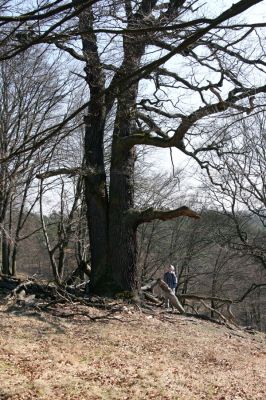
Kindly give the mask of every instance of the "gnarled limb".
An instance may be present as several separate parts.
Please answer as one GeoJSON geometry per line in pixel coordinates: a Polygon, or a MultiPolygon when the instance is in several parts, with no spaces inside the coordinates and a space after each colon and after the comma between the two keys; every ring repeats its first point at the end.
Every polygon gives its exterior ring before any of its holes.
{"type": "Polygon", "coordinates": [[[183,206],[176,209],[170,210],[165,210],[155,209],[152,207],[142,211],[134,210],[128,210],[127,218],[133,222],[133,224],[138,225],[146,222],[150,222],[157,219],[164,221],[168,220],[182,216],[191,217],[189,218],[199,219],[200,215],[186,206],[183,206]]]}
{"type": "Polygon", "coordinates": [[[184,137],[196,122],[207,116],[219,113],[228,110],[229,108],[233,108],[249,114],[254,108],[254,96],[259,93],[266,93],[266,84],[257,88],[240,88],[232,90],[228,95],[228,98],[223,101],[200,107],[189,115],[182,118],[182,121],[176,129],[174,135],[170,138],[156,137],[145,133],[141,134],[141,133],[126,137],[121,140],[122,143],[130,147],[141,144],[164,148],[176,147],[182,150],[184,149],[183,141],[184,137]],[[237,104],[238,101],[246,98],[249,99],[252,97],[250,107],[243,107],[237,104]]]}

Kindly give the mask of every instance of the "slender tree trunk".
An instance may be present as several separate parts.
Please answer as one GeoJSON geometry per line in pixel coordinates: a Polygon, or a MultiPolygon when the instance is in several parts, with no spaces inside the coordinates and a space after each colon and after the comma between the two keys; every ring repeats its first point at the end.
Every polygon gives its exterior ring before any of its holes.
{"type": "MultiPolygon", "coordinates": [[[[2,261],[2,273],[9,275],[11,274],[10,269],[9,259],[10,253],[10,246],[8,238],[6,231],[6,217],[10,196],[10,191],[7,187],[7,168],[5,163],[1,163],[0,166],[0,227],[1,239],[2,261]]],[[[4,139],[4,143],[1,143],[0,155],[6,151],[6,142],[4,139]]]]}
{"type": "Polygon", "coordinates": [[[15,241],[13,248],[12,255],[12,259],[11,270],[12,276],[15,276],[17,271],[17,265],[16,261],[17,257],[17,244],[15,241]]]}
{"type": "Polygon", "coordinates": [[[10,244],[6,233],[5,230],[2,230],[2,273],[7,275],[11,275],[10,266],[10,244]]]}
{"type": "MultiPolygon", "coordinates": [[[[212,278],[211,295],[213,297],[217,296],[216,295],[217,278],[216,271],[214,271],[212,278]]],[[[211,314],[211,318],[214,318],[215,316],[214,308],[215,310],[216,308],[216,304],[215,300],[212,299],[211,302],[211,309],[212,307],[211,314]]]]}
{"type": "Polygon", "coordinates": [[[143,262],[140,277],[141,275],[141,282],[145,282],[146,279],[147,281],[148,275],[148,260],[150,253],[150,249],[152,242],[154,238],[155,227],[156,225],[154,221],[152,224],[152,227],[148,237],[148,242],[145,251],[145,255],[144,260],[143,262]]]}

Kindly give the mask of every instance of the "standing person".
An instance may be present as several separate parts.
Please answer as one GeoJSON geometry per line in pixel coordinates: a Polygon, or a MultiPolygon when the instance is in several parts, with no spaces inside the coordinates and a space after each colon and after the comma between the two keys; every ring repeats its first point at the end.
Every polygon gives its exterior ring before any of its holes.
{"type": "MultiPolygon", "coordinates": [[[[164,275],[164,282],[167,284],[174,294],[177,286],[177,277],[175,271],[175,269],[173,265],[170,265],[167,269],[164,275]]],[[[169,299],[167,295],[165,298],[165,305],[167,309],[169,306],[169,299]]]]}

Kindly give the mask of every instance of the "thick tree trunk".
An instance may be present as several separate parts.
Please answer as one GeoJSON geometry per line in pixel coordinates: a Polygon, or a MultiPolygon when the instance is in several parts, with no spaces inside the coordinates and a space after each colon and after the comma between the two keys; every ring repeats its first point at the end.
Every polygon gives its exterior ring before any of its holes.
{"type": "Polygon", "coordinates": [[[116,139],[113,148],[111,174],[109,220],[109,260],[111,267],[114,291],[135,291],[138,286],[137,279],[136,260],[137,254],[136,231],[136,226],[132,225],[126,218],[126,214],[129,209],[133,207],[133,187],[134,165],[134,151],[124,152],[119,151],[119,144],[116,139]]]}
{"type": "Polygon", "coordinates": [[[90,113],[94,112],[96,116],[90,117],[90,121],[91,125],[86,124],[85,139],[85,156],[86,166],[92,169],[92,173],[85,177],[85,194],[90,242],[92,271],[90,288],[93,293],[103,294],[106,281],[107,267],[107,243],[108,213],[107,200],[106,179],[104,166],[103,151],[103,143],[102,141],[104,125],[104,115],[96,114],[95,110],[101,110],[103,105],[91,105],[90,113]]]}
{"type": "MultiPolygon", "coordinates": [[[[141,58],[145,49],[145,45],[142,41],[136,42],[135,38],[125,35],[123,39],[124,55],[124,59],[119,72],[119,78],[125,81],[122,90],[118,89],[117,96],[117,109],[113,137],[110,176],[109,209],[108,252],[108,259],[110,266],[112,275],[111,279],[113,292],[129,291],[134,293],[139,289],[137,265],[137,244],[136,235],[137,225],[130,221],[127,217],[129,210],[134,208],[134,179],[135,149],[123,144],[123,140],[135,133],[137,129],[136,122],[136,104],[138,89],[138,81],[132,82],[127,82],[127,76],[135,70],[140,64],[141,58]]],[[[130,10],[128,10],[128,27],[134,27],[137,21],[131,20],[132,15],[130,10]]],[[[147,10],[142,10],[144,15],[147,10]]]]}
{"type": "MultiPolygon", "coordinates": [[[[86,77],[90,90],[90,102],[88,115],[85,119],[85,157],[87,170],[92,172],[85,176],[85,193],[90,241],[92,271],[90,285],[90,293],[101,295],[111,295],[123,291],[135,292],[138,288],[136,229],[139,223],[157,218],[168,219],[184,214],[184,208],[173,212],[149,211],[145,214],[134,211],[134,176],[135,150],[130,141],[125,140],[135,134],[137,130],[136,119],[136,106],[139,78],[128,79],[140,65],[141,59],[145,49],[145,40],[131,36],[127,32],[123,37],[123,43],[124,57],[121,66],[115,73],[107,90],[102,65],[97,46],[97,39],[93,31],[87,30],[93,27],[94,16],[92,7],[89,7],[79,15],[80,28],[83,33],[82,38],[86,77]],[[116,99],[117,106],[111,154],[109,201],[107,195],[104,162],[103,141],[106,116],[110,111],[116,99]]],[[[152,7],[156,2],[144,1],[139,8],[138,12],[134,13],[130,2],[125,2],[125,9],[128,21],[128,28],[136,29],[144,18],[150,14],[152,7]]]]}
{"type": "MultiPolygon", "coordinates": [[[[105,86],[105,78],[98,51],[97,42],[97,38],[93,32],[88,32],[89,28],[93,28],[93,23],[94,19],[92,7],[87,7],[79,16],[79,28],[85,34],[82,34],[83,53],[86,64],[85,70],[86,74],[86,79],[90,89],[90,100],[88,110],[88,115],[84,118],[85,122],[85,162],[90,174],[85,176],[85,197],[87,212],[87,217],[90,241],[92,271],[91,272],[90,291],[93,293],[104,294],[107,277],[107,240],[108,218],[108,201],[106,185],[106,179],[104,163],[104,152],[103,143],[106,115],[105,86]]],[[[76,7],[79,8],[80,4],[77,3],[76,7]]]]}
{"type": "MultiPolygon", "coordinates": [[[[122,143],[122,139],[131,135],[136,129],[136,125],[134,116],[136,107],[137,88],[139,84],[132,84],[129,90],[120,94],[118,98],[118,104],[113,138],[110,177],[109,210],[109,234],[108,238],[109,242],[109,260],[112,274],[113,288],[114,291],[123,291],[136,292],[138,288],[137,253],[137,248],[136,233],[137,225],[133,223],[127,217],[128,211],[134,207],[134,177],[135,151],[134,147],[130,148],[125,147],[122,143]]],[[[134,67],[130,64],[138,65],[142,53],[140,49],[137,55],[131,54],[130,61],[125,60],[125,71],[134,67]]]]}
{"type": "MultiPolygon", "coordinates": [[[[130,223],[126,217],[127,211],[134,207],[134,174],[135,152],[134,148],[126,148],[120,140],[129,136],[136,131],[135,117],[138,82],[129,84],[128,90],[117,88],[116,94],[117,98],[117,109],[113,136],[111,160],[109,202],[106,193],[104,169],[102,154],[103,132],[96,134],[97,129],[91,123],[90,134],[86,132],[87,141],[85,145],[88,150],[86,154],[87,165],[96,168],[98,173],[87,178],[86,187],[86,199],[88,210],[88,217],[90,237],[92,273],[90,286],[93,293],[108,295],[121,291],[136,291],[137,285],[136,256],[137,252],[136,235],[136,226],[130,223]]],[[[124,59],[119,72],[114,79],[126,79],[128,73],[132,72],[139,65],[144,49],[143,43],[136,45],[135,40],[127,35],[124,39],[124,59]]],[[[91,104],[91,110],[90,121],[93,115],[97,110],[104,110],[104,102],[100,106],[96,104],[91,104]]],[[[90,82],[91,98],[93,100],[94,87],[90,82]]],[[[102,115],[95,118],[95,126],[102,119],[102,115]]],[[[92,82],[92,74],[89,81],[92,82]]],[[[98,94],[101,88],[98,87],[98,94]]],[[[111,106],[108,105],[108,112],[111,106]]],[[[99,78],[96,83],[99,84],[99,78]]]]}

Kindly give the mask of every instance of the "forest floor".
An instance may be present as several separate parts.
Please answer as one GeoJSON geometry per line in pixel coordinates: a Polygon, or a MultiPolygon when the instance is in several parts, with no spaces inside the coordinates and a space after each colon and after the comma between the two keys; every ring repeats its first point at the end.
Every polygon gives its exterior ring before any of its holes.
{"type": "Polygon", "coordinates": [[[0,400],[62,399],[67,400],[136,400],[201,400],[205,399],[226,400],[266,400],[266,354],[265,335],[258,333],[251,334],[237,328],[233,329],[209,322],[170,313],[162,313],[161,309],[150,315],[127,305],[122,306],[122,310],[105,317],[106,311],[81,306],[65,308],[55,315],[24,307],[11,307],[1,303],[0,308],[0,400]],[[88,315],[103,318],[91,320],[88,315]]]}

